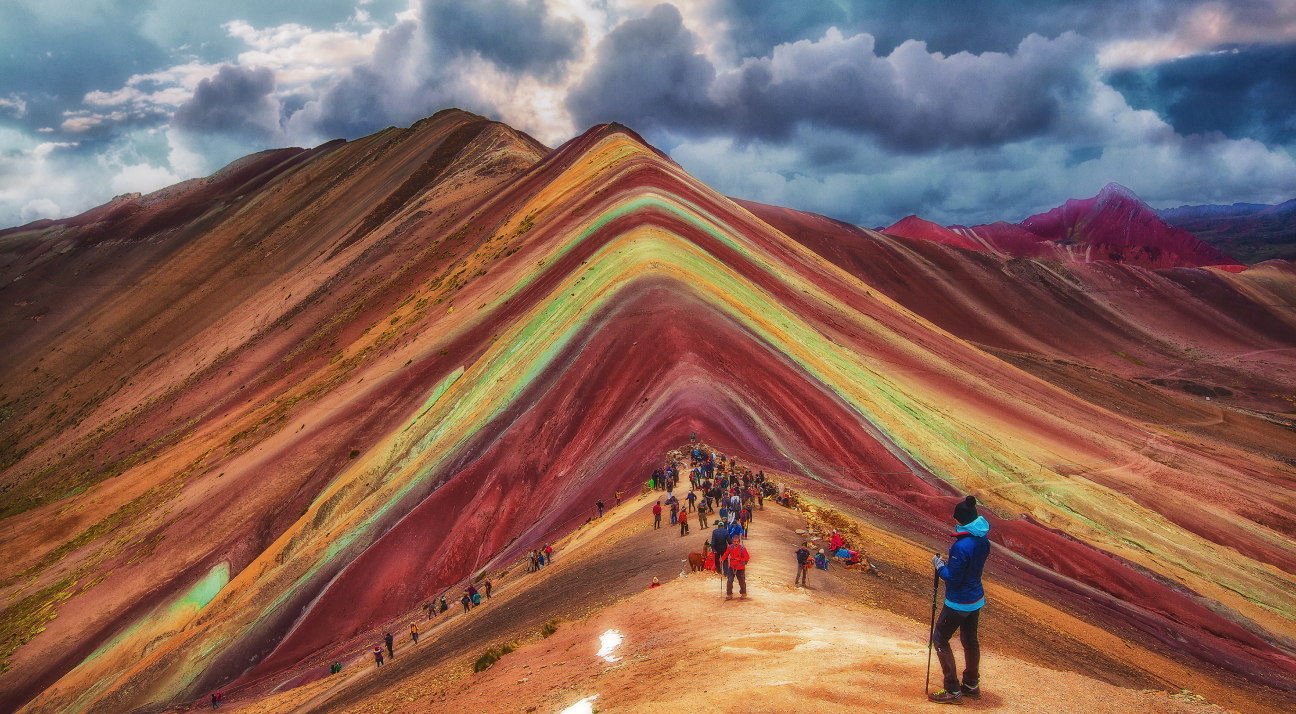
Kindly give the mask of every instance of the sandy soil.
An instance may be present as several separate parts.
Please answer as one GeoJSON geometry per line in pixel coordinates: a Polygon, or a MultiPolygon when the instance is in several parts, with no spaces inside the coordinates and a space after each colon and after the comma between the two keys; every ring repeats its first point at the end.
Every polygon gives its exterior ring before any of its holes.
{"type": "MultiPolygon", "coordinates": [[[[598,711],[657,712],[682,708],[706,712],[859,711],[932,711],[923,696],[926,621],[887,611],[903,600],[909,609],[926,612],[930,601],[907,592],[908,577],[888,555],[881,561],[882,577],[834,567],[828,572],[812,571],[810,588],[792,588],[793,550],[807,522],[799,512],[772,505],[757,513],[748,544],[752,554],[748,599],[723,600],[720,578],[710,573],[687,573],[681,558],[701,542],[694,519],[690,536],[681,539],[678,528],[651,529],[651,498],[637,498],[564,539],[554,565],[536,574],[510,575],[500,582],[493,601],[465,616],[457,606],[450,617],[424,624],[421,644],[414,646],[401,636],[396,658],[380,670],[373,666],[368,642],[358,643],[345,673],[266,697],[250,691],[234,695],[232,710],[270,714],[317,711],[380,712],[557,712],[590,696],[598,711]],[[483,673],[471,674],[470,663],[485,647],[513,639],[529,642],[483,673]],[[597,656],[601,635],[615,629],[624,639],[609,661],[597,656]],[[567,621],[547,640],[536,635],[538,625],[560,610],[567,621]],[[665,585],[648,589],[654,575],[665,585]]],[[[1024,642],[1022,615],[1010,592],[999,590],[1010,602],[990,604],[983,625],[983,698],[967,707],[1010,712],[1129,712],[1224,711],[1194,694],[1122,688],[1073,672],[1055,670],[1027,662],[1059,639],[1057,631],[1039,631],[1039,642],[1024,642]]],[[[1138,669],[1128,666],[1130,680],[1138,677],[1138,669]]]]}

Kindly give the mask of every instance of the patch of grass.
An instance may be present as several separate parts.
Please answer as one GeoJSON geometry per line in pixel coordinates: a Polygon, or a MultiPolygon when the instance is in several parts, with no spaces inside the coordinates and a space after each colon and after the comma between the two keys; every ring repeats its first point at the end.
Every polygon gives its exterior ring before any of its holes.
{"type": "Polygon", "coordinates": [[[1136,358],[1119,351],[1114,351],[1115,354],[1133,363],[1138,366],[1146,366],[1146,364],[1140,360],[1136,358]]]}
{"type": "Polygon", "coordinates": [[[515,641],[504,644],[501,646],[500,651],[501,655],[506,655],[520,648],[521,644],[515,641]]]}
{"type": "Polygon", "coordinates": [[[489,648],[475,661],[473,666],[474,672],[482,672],[489,668],[499,660],[503,653],[499,650],[495,648],[489,648]]]}
{"type": "Polygon", "coordinates": [[[545,623],[541,628],[540,633],[543,638],[547,638],[554,634],[558,628],[559,624],[564,621],[560,618],[554,618],[545,623]]]}

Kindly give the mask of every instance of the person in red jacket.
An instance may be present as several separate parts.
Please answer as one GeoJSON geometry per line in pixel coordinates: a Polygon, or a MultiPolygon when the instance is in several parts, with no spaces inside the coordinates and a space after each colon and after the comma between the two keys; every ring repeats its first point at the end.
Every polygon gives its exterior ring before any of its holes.
{"type": "Polygon", "coordinates": [[[652,511],[654,515],[654,529],[659,529],[661,525],[661,519],[662,509],[660,500],[654,504],[652,511]]]}
{"type": "Polygon", "coordinates": [[[733,587],[735,576],[739,582],[741,598],[746,599],[745,567],[750,558],[748,551],[742,543],[742,535],[734,535],[729,546],[723,557],[729,563],[726,596],[726,600],[731,600],[733,596],[733,587]]]}

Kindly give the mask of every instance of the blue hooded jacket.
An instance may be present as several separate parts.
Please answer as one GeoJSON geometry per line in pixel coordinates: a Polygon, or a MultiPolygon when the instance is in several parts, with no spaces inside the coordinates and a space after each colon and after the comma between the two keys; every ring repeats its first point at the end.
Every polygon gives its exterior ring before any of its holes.
{"type": "Polygon", "coordinates": [[[990,528],[985,518],[979,516],[967,525],[959,526],[956,531],[957,539],[950,549],[947,564],[937,571],[946,584],[946,596],[945,605],[955,610],[966,612],[974,611],[984,606],[985,602],[982,575],[983,568],[990,551],[990,542],[986,537],[990,528]]]}

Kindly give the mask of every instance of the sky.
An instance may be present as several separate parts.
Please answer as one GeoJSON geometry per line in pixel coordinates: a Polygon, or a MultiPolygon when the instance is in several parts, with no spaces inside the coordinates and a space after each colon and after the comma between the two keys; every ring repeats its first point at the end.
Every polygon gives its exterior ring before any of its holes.
{"type": "Polygon", "coordinates": [[[885,226],[911,213],[945,224],[1017,221],[1070,199],[1093,196],[1109,181],[1127,186],[1155,208],[1192,204],[1276,203],[1296,197],[1296,0],[759,0],[275,0],[3,0],[0,4],[0,228],[79,213],[125,192],[148,192],[211,172],[252,151],[356,138],[455,106],[508,123],[553,147],[601,122],[619,121],[635,129],[700,179],[726,195],[816,212],[869,227],[885,226]]]}

